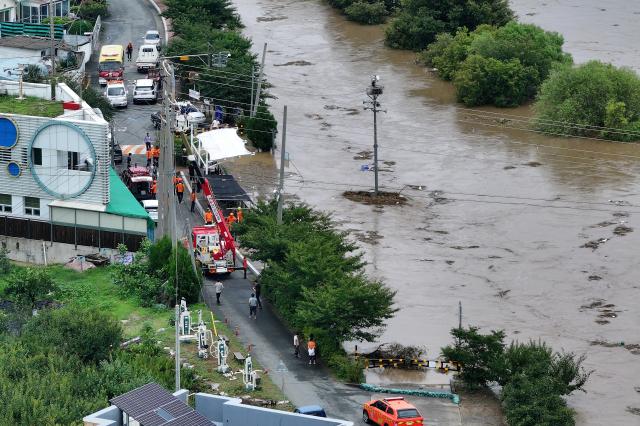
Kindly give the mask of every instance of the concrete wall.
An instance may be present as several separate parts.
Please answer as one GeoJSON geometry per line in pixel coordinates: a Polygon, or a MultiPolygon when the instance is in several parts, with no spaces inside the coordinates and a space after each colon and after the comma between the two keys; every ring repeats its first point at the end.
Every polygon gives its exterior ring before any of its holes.
{"type": "Polygon", "coordinates": [[[333,426],[353,426],[352,422],[333,419],[315,417],[247,405],[243,405],[240,399],[220,396],[202,393],[195,394],[195,410],[211,421],[221,423],[227,426],[333,426]]]}
{"type": "MultiPolygon", "coordinates": [[[[7,256],[12,260],[22,262],[40,264],[45,264],[44,260],[43,241],[3,236],[0,236],[0,246],[6,247],[10,252],[7,256]]],[[[78,245],[77,248],[72,244],[44,242],[48,264],[57,263],[65,263],[75,256],[91,254],[98,252],[112,259],[118,254],[117,250],[104,248],[99,250],[95,247],[84,246],[78,245]]]]}
{"type": "Polygon", "coordinates": [[[122,414],[120,410],[115,406],[111,406],[106,408],[83,418],[84,426],[122,426],[122,414]]]}

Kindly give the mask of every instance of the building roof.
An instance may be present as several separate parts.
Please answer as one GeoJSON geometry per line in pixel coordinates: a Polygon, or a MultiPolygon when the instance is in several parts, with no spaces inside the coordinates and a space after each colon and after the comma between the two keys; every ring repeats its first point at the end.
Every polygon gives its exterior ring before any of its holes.
{"type": "Polygon", "coordinates": [[[110,185],[110,200],[105,212],[121,216],[145,219],[150,222],[153,222],[148,213],[135,198],[133,195],[120,179],[113,168],[111,168],[109,173],[110,185]]]}
{"type": "MultiPolygon", "coordinates": [[[[16,36],[12,37],[4,37],[0,38],[0,47],[22,48],[28,50],[39,50],[49,49],[51,46],[51,42],[49,38],[22,36],[16,36]]],[[[59,41],[55,41],[55,47],[64,50],[74,50],[71,46],[59,41]]]]}
{"type": "Polygon", "coordinates": [[[251,199],[232,175],[211,175],[207,177],[215,197],[219,201],[251,201],[251,199]]]}
{"type": "Polygon", "coordinates": [[[124,394],[111,399],[110,402],[131,417],[138,421],[141,426],[211,426],[212,422],[172,395],[159,385],[155,383],[150,383],[124,394]]]}

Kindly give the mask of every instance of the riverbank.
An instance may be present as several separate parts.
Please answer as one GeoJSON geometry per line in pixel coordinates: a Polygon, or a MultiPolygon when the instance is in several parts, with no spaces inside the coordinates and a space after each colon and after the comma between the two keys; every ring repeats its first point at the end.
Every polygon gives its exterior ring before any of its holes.
{"type": "MultiPolygon", "coordinates": [[[[638,232],[620,236],[612,233],[621,220],[636,228],[640,185],[637,146],[585,140],[550,138],[537,133],[499,126],[485,117],[476,120],[454,105],[452,89],[415,64],[413,53],[385,49],[381,27],[365,27],[350,23],[324,3],[314,1],[292,4],[271,0],[256,6],[247,0],[235,1],[246,25],[245,32],[257,40],[269,40],[266,71],[273,88],[275,112],[288,104],[287,149],[290,157],[285,188],[288,197],[302,200],[333,215],[343,229],[352,231],[364,244],[365,257],[370,263],[368,274],[383,279],[397,291],[403,306],[378,341],[426,345],[431,355],[449,342],[448,330],[457,324],[457,302],[463,302],[463,324],[479,325],[485,329],[505,328],[508,339],[543,339],[552,346],[587,354],[586,368],[596,368],[584,394],[569,397],[569,404],[578,410],[578,424],[629,423],[636,419],[626,408],[635,404],[634,391],[640,371],[635,354],[623,348],[591,344],[598,341],[638,343],[634,325],[640,323],[640,313],[630,301],[640,296],[634,284],[639,278],[631,248],[640,242],[638,232]],[[371,161],[360,153],[372,150],[372,116],[361,108],[370,74],[380,74],[386,91],[379,99],[387,113],[379,115],[380,158],[387,163],[380,176],[383,187],[402,188],[410,203],[401,207],[362,206],[342,198],[342,191],[372,188],[373,174],[359,170],[371,161]],[[588,306],[595,302],[614,305],[615,318],[600,318],[608,313],[588,306]],[[607,240],[595,250],[580,247],[601,238],[607,240]],[[631,372],[622,376],[615,365],[625,365],[631,372]],[[421,334],[412,331],[420,324],[421,334]]],[[[579,63],[586,57],[607,60],[618,37],[624,53],[616,55],[616,65],[638,66],[629,34],[631,19],[620,1],[598,15],[594,1],[583,15],[566,1],[544,7],[528,0],[512,4],[521,19],[564,34],[567,49],[579,63]]],[[[256,182],[254,191],[268,197],[276,184],[271,168],[248,166],[243,177],[241,160],[230,169],[248,183],[256,182]]],[[[489,115],[493,108],[481,108],[482,115],[489,115]]],[[[260,164],[269,165],[272,160],[265,157],[260,164]]]]}

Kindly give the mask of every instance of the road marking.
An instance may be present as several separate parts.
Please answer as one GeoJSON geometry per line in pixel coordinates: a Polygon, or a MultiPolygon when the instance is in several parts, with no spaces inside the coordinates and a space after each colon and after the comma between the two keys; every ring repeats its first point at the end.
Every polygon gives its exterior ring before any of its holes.
{"type": "Polygon", "coordinates": [[[127,156],[130,152],[133,155],[142,155],[146,154],[146,146],[144,145],[121,145],[123,156],[127,156]]]}

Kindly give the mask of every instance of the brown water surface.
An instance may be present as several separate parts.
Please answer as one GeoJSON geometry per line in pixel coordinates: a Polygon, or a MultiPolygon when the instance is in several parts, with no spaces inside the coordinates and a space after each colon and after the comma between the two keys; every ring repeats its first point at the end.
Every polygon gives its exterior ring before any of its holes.
{"type": "MultiPolygon", "coordinates": [[[[427,346],[429,356],[438,355],[440,346],[450,343],[449,329],[458,324],[458,301],[462,302],[464,323],[488,329],[505,328],[509,339],[543,339],[556,348],[587,354],[586,368],[595,369],[586,392],[569,397],[570,405],[578,410],[578,425],[640,424],[640,418],[628,407],[640,407],[640,398],[634,387],[640,386],[640,356],[633,345],[640,343],[640,273],[637,267],[640,230],[620,235],[620,227],[640,227],[639,167],[640,149],[637,145],[552,137],[518,129],[530,114],[529,108],[465,110],[456,104],[451,86],[414,64],[414,54],[384,48],[382,27],[365,27],[349,23],[320,0],[234,0],[258,53],[264,41],[269,42],[266,69],[279,121],[283,104],[289,107],[287,150],[290,154],[286,192],[331,213],[344,229],[353,230],[369,263],[369,273],[397,290],[398,311],[378,340],[427,346]],[[368,206],[345,200],[342,191],[371,188],[374,176],[360,167],[371,163],[372,113],[363,110],[364,90],[372,74],[379,74],[385,87],[379,131],[382,187],[399,189],[411,199],[405,206],[368,206]]],[[[635,1],[555,0],[546,1],[518,0],[511,3],[522,19],[562,33],[576,61],[600,59],[639,69],[640,3],[635,1]]],[[[259,164],[246,164],[236,170],[251,169],[246,181],[254,175],[255,192],[270,193],[276,181],[269,158],[255,157],[259,164]]]]}

